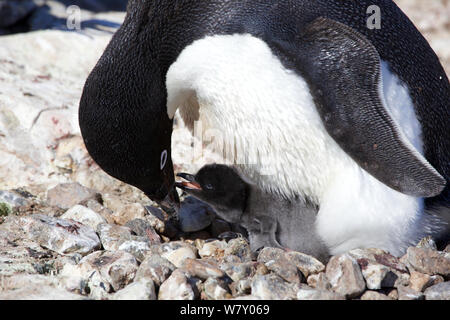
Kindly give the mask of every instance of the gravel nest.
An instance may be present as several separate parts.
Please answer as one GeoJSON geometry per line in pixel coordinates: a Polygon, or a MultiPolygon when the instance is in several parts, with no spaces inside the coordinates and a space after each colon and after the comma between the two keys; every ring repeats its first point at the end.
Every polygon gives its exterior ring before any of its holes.
{"type": "Polygon", "coordinates": [[[450,299],[450,246],[439,252],[431,239],[424,239],[415,247],[410,247],[404,256],[399,258],[379,249],[356,249],[332,258],[325,264],[306,254],[274,248],[265,248],[257,253],[251,251],[244,231],[217,218],[209,206],[182,194],[183,204],[179,220],[174,220],[170,214],[151,203],[143,203],[121,194],[103,194],[76,183],[64,183],[48,189],[41,187],[1,191],[0,258],[0,299],[45,299],[146,300],[242,300],[341,300],[350,299],[373,300],[397,300],[450,299]]]}

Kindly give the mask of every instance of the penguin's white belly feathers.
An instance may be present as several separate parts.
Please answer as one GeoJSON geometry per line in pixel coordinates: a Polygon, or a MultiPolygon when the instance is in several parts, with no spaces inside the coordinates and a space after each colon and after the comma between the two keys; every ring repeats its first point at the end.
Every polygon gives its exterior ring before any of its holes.
{"type": "MultiPolygon", "coordinates": [[[[201,121],[204,133],[224,142],[225,155],[230,162],[240,165],[243,172],[263,189],[289,197],[297,195],[308,198],[320,205],[316,225],[317,232],[328,246],[332,255],[357,247],[376,247],[388,250],[394,254],[399,254],[414,240],[422,236],[423,199],[407,196],[391,189],[360,168],[338,145],[326,131],[314,103],[306,81],[296,73],[285,68],[264,41],[249,35],[224,35],[208,37],[197,41],[185,48],[167,74],[168,114],[172,119],[178,107],[187,125],[192,127],[195,121],[201,121]]],[[[387,64],[382,62],[383,87],[379,90],[384,95],[383,102],[401,129],[405,138],[422,154],[421,132],[408,91],[389,70],[387,64]]]]}

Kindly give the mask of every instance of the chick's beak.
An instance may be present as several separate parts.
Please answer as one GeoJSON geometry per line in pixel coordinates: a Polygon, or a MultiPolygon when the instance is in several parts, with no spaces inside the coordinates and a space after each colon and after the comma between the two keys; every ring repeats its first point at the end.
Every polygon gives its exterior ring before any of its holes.
{"type": "Polygon", "coordinates": [[[177,177],[180,177],[186,180],[187,181],[183,181],[177,182],[175,183],[176,187],[177,187],[183,190],[202,190],[202,189],[199,183],[195,181],[195,176],[185,173],[179,173],[178,172],[177,177]]]}

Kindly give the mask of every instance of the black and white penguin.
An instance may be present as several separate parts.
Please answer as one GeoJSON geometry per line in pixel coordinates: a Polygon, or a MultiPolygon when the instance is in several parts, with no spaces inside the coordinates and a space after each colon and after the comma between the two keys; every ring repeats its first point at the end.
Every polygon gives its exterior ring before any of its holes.
{"type": "Polygon", "coordinates": [[[229,159],[261,189],[289,199],[297,196],[318,206],[316,230],[333,255],[357,247],[378,247],[398,255],[424,235],[443,236],[442,226],[431,214],[442,217],[450,216],[450,193],[448,183],[450,175],[450,87],[448,79],[436,55],[414,25],[391,0],[302,0],[282,1],[244,0],[129,0],[125,21],[113,38],[86,82],[79,107],[79,123],[86,146],[93,159],[109,174],[142,190],[152,199],[176,201],[175,182],[171,154],[171,136],[174,114],[178,110],[189,127],[201,120],[203,130],[216,129],[221,133],[228,150],[235,150],[229,159]],[[367,21],[374,5],[380,9],[381,28],[369,28],[367,21]]]}
{"type": "Polygon", "coordinates": [[[329,252],[324,242],[319,238],[314,227],[318,208],[299,199],[286,199],[276,194],[263,191],[232,167],[219,164],[204,165],[195,175],[184,173],[176,174],[187,181],[176,182],[176,186],[191,195],[211,205],[219,216],[226,221],[243,226],[248,232],[251,250],[256,251],[263,247],[275,247],[299,251],[313,256],[326,263],[329,257],[329,252]]]}

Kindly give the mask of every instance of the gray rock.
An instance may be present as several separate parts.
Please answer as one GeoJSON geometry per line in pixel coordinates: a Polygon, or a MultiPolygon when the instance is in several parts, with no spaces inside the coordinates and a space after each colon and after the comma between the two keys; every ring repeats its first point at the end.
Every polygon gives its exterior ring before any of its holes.
{"type": "Polygon", "coordinates": [[[233,239],[229,241],[225,250],[224,253],[225,256],[232,255],[236,256],[240,258],[241,262],[245,262],[253,260],[252,259],[252,253],[248,241],[242,237],[238,237],[240,238],[233,239]]]}
{"type": "Polygon", "coordinates": [[[394,300],[393,298],[381,293],[374,291],[369,290],[365,292],[364,293],[360,299],[363,300],[394,300]]]}
{"type": "Polygon", "coordinates": [[[297,292],[297,299],[300,300],[345,300],[345,296],[342,295],[331,291],[314,289],[305,287],[301,287],[297,292]]]}
{"type": "Polygon", "coordinates": [[[157,254],[148,255],[138,268],[136,275],[135,280],[136,281],[143,279],[151,279],[158,287],[166,280],[167,280],[172,273],[176,268],[171,262],[157,254]]]}
{"type": "Polygon", "coordinates": [[[133,281],[139,265],[133,255],[123,251],[97,251],[83,258],[79,264],[79,268],[83,268],[85,263],[90,266],[87,269],[91,268],[99,271],[99,274],[104,281],[110,284],[114,291],[117,291],[123,288],[133,281]]]}
{"type": "Polygon", "coordinates": [[[396,287],[400,285],[406,286],[409,282],[409,274],[406,265],[397,258],[382,250],[373,248],[371,249],[356,249],[349,252],[349,255],[356,259],[361,269],[368,288],[373,290],[377,290],[383,288],[387,288],[396,287]]]}
{"type": "Polygon", "coordinates": [[[74,206],[81,202],[86,201],[90,199],[97,199],[99,196],[99,194],[93,190],[85,187],[78,183],[64,183],[58,185],[51,189],[47,190],[47,201],[49,205],[58,207],[64,209],[69,209],[74,206]]]}
{"type": "Polygon", "coordinates": [[[213,258],[217,260],[222,260],[225,254],[225,251],[228,245],[227,242],[223,241],[215,240],[215,241],[203,243],[202,247],[198,249],[199,256],[202,258],[213,258]]]}
{"type": "Polygon", "coordinates": [[[143,219],[147,213],[147,211],[143,205],[139,203],[130,202],[118,196],[111,194],[107,193],[102,195],[103,202],[105,207],[109,208],[113,213],[112,218],[115,223],[119,225],[124,225],[128,222],[135,219],[143,219]]]}
{"type": "Polygon", "coordinates": [[[445,282],[434,285],[426,289],[424,293],[425,295],[426,300],[450,300],[450,281],[446,282],[445,282]]]}
{"type": "Polygon", "coordinates": [[[299,283],[303,281],[303,277],[299,270],[286,256],[285,251],[277,248],[271,248],[267,247],[262,249],[258,256],[257,261],[264,263],[269,270],[277,274],[286,281],[294,283],[299,283]]]}
{"type": "Polygon", "coordinates": [[[286,258],[298,268],[303,274],[306,278],[313,274],[317,274],[325,270],[325,265],[314,257],[298,252],[292,251],[286,253],[286,258]]]}
{"type": "Polygon", "coordinates": [[[202,260],[198,260],[190,258],[188,258],[183,261],[182,266],[183,270],[192,276],[205,280],[209,278],[220,278],[226,275],[224,272],[212,264],[202,260]]]}
{"type": "Polygon", "coordinates": [[[425,297],[423,293],[417,291],[412,289],[412,288],[404,286],[398,286],[397,291],[398,289],[398,300],[423,300],[425,297]]]}
{"type": "Polygon", "coordinates": [[[158,295],[158,300],[194,300],[196,297],[195,291],[185,274],[180,269],[176,269],[171,275],[168,279],[161,284],[158,295]]]}
{"type": "Polygon", "coordinates": [[[112,296],[112,300],[156,300],[157,298],[155,291],[155,286],[152,280],[148,279],[140,279],[142,280],[135,281],[117,292],[112,296]]]}
{"type": "Polygon", "coordinates": [[[333,291],[343,295],[349,299],[356,297],[362,293],[363,293],[366,287],[364,279],[359,266],[355,259],[347,254],[342,254],[331,258],[326,268],[326,275],[332,287],[333,291]]]}
{"type": "Polygon", "coordinates": [[[206,299],[211,300],[223,300],[228,299],[232,297],[225,283],[215,278],[209,278],[204,282],[203,289],[203,294],[206,299]]]}
{"type": "Polygon", "coordinates": [[[4,28],[12,26],[27,16],[37,8],[35,1],[31,0],[17,0],[19,1],[2,0],[0,3],[0,28],[4,28]]]}
{"type": "Polygon", "coordinates": [[[433,285],[433,280],[432,276],[414,271],[413,269],[410,273],[410,280],[409,287],[416,291],[421,292],[422,292],[427,288],[432,285],[433,285]]]}
{"type": "Polygon", "coordinates": [[[197,249],[193,246],[181,241],[176,241],[172,242],[166,243],[159,245],[155,245],[151,247],[152,252],[160,255],[168,260],[172,263],[178,268],[182,267],[184,260],[188,258],[195,259],[197,258],[197,249]]]}
{"type": "Polygon", "coordinates": [[[9,190],[11,191],[0,191],[0,203],[5,203],[9,205],[12,209],[14,209],[18,207],[27,205],[30,201],[30,199],[32,196],[31,194],[27,197],[24,196],[24,193],[20,193],[14,190],[9,190]]]}
{"type": "Polygon", "coordinates": [[[94,230],[90,227],[71,220],[60,219],[38,214],[24,217],[13,217],[11,223],[15,224],[15,229],[22,229],[23,236],[38,243],[43,247],[61,254],[72,254],[77,253],[85,255],[95,250],[100,248],[100,241],[94,230]]]}
{"type": "Polygon", "coordinates": [[[297,294],[299,287],[297,284],[289,283],[283,280],[282,278],[275,274],[269,274],[267,275],[256,275],[253,279],[251,286],[251,294],[263,300],[292,300],[297,298],[297,294]]]}
{"type": "Polygon", "coordinates": [[[1,285],[0,296],[0,300],[83,300],[87,298],[84,296],[70,292],[60,286],[58,279],[59,278],[40,275],[33,275],[21,274],[8,277],[3,277],[0,279],[1,285]]]}
{"type": "Polygon", "coordinates": [[[84,206],[80,205],[76,205],[65,212],[60,218],[65,219],[70,219],[91,227],[94,230],[96,230],[98,225],[102,223],[107,223],[106,219],[94,211],[84,206]]]}
{"type": "Polygon", "coordinates": [[[132,254],[139,261],[143,261],[146,255],[150,252],[150,248],[151,244],[147,237],[134,236],[131,232],[131,229],[127,227],[115,225],[110,225],[102,223],[98,225],[97,229],[100,239],[105,250],[115,251],[118,250],[122,250],[132,254]]]}
{"type": "Polygon", "coordinates": [[[182,204],[178,214],[181,230],[184,232],[193,232],[202,230],[210,226],[215,217],[214,210],[210,206],[203,202],[193,197],[187,197],[185,201],[182,204]]]}
{"type": "Polygon", "coordinates": [[[252,279],[248,278],[243,279],[238,281],[232,282],[229,286],[231,290],[232,294],[232,297],[249,295],[251,293],[251,289],[252,279]]]}
{"type": "Polygon", "coordinates": [[[89,298],[96,300],[109,300],[113,291],[113,287],[112,286],[105,277],[99,270],[94,270],[89,276],[87,280],[83,280],[79,283],[83,286],[84,284],[86,288],[80,288],[83,289],[88,293],[89,298]]]}
{"type": "Polygon", "coordinates": [[[220,265],[220,267],[233,281],[237,282],[246,278],[250,277],[256,273],[255,263],[251,262],[245,262],[243,263],[224,263],[220,265]]]}
{"type": "Polygon", "coordinates": [[[320,273],[310,275],[307,279],[307,283],[310,287],[321,290],[329,290],[331,289],[331,285],[327,278],[324,271],[320,273]]]}
{"type": "Polygon", "coordinates": [[[441,275],[445,277],[450,277],[450,253],[436,251],[431,249],[423,248],[409,247],[407,251],[406,257],[408,262],[415,270],[419,272],[424,273],[431,275],[441,275]]]}

